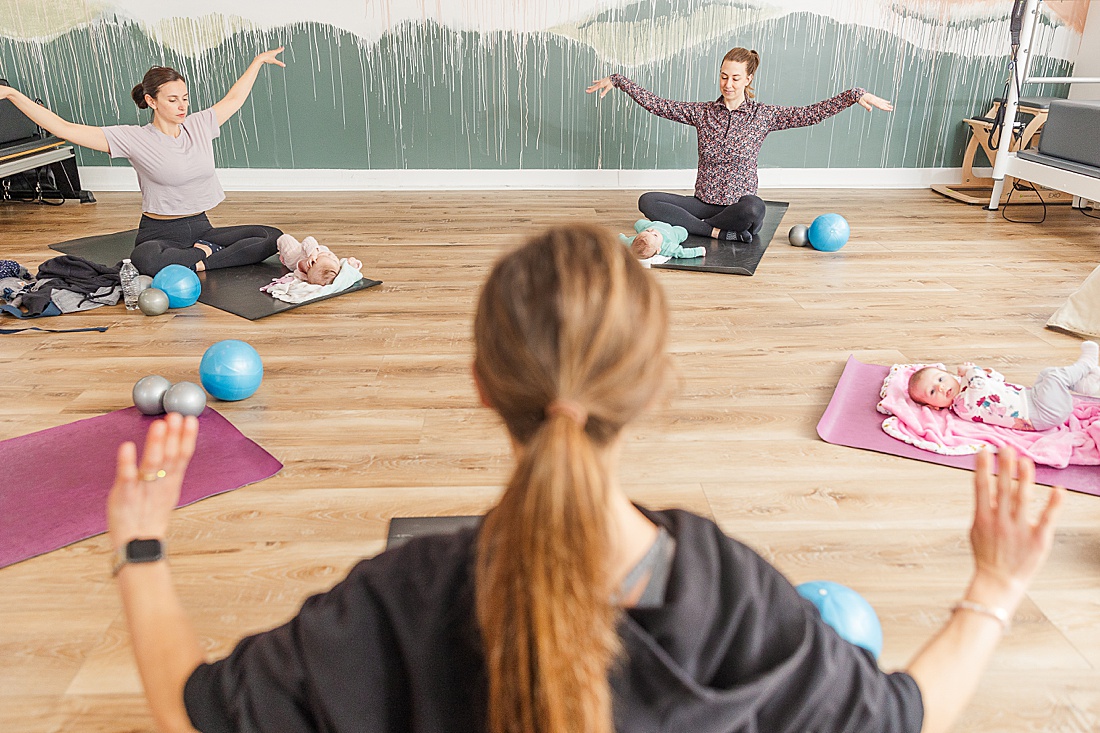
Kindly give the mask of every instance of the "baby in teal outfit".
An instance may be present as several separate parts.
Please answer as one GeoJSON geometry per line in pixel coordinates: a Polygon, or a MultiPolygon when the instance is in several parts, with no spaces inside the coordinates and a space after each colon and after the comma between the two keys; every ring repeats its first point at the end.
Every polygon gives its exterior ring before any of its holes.
{"type": "Polygon", "coordinates": [[[673,258],[693,258],[705,256],[706,247],[683,247],[681,243],[686,240],[688,233],[684,227],[671,225],[664,222],[639,219],[635,224],[636,235],[632,238],[620,233],[620,240],[629,247],[638,259],[644,260],[657,255],[673,258]]]}

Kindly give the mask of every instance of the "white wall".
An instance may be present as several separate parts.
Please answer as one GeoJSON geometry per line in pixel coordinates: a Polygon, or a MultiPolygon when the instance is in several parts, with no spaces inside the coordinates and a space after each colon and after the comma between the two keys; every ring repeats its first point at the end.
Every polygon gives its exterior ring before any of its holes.
{"type": "MultiPolygon", "coordinates": [[[[1090,5],[1085,27],[1082,36],[1080,49],[1074,65],[1074,76],[1081,77],[1100,77],[1100,2],[1092,1],[1090,5]]],[[[1100,84],[1079,84],[1071,86],[1069,99],[1100,100],[1100,84]]]]}

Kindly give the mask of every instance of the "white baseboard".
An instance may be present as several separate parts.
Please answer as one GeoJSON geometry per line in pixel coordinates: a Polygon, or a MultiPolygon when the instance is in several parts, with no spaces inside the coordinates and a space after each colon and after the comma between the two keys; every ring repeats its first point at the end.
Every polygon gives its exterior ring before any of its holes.
{"type": "MultiPolygon", "coordinates": [[[[223,168],[217,172],[223,186],[227,191],[327,191],[394,190],[600,189],[689,190],[694,186],[695,170],[406,170],[264,169],[223,168]]],[[[807,168],[803,169],[767,168],[760,170],[760,188],[884,188],[907,189],[926,188],[934,183],[953,183],[961,180],[961,168],[807,168]]],[[[82,166],[79,171],[83,188],[93,191],[138,191],[136,175],[130,167],[82,166]]]]}

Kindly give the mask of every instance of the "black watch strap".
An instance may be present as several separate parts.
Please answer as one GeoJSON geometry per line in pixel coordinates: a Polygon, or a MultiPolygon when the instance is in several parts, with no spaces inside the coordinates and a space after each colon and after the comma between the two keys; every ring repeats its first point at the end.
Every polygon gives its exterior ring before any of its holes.
{"type": "Polygon", "coordinates": [[[154,562],[164,559],[165,555],[163,542],[158,539],[133,539],[115,551],[112,567],[112,577],[116,577],[124,566],[131,563],[143,563],[154,562]]]}

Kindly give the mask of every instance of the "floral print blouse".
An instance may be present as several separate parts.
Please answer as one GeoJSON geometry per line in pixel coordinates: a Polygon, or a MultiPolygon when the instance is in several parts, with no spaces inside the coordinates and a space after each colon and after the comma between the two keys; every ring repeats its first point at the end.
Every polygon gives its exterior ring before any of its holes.
{"type": "Polygon", "coordinates": [[[614,85],[628,94],[643,108],[659,117],[694,126],[697,130],[699,163],[694,195],[705,203],[717,205],[732,205],[745,195],[756,195],[758,188],[758,155],[765,137],[772,131],[813,125],[854,105],[866,92],[861,88],[850,89],[830,99],[806,106],[782,106],[759,103],[748,98],[735,110],[728,110],[721,99],[708,102],[681,102],[668,100],[653,94],[621,74],[613,74],[610,78],[614,85]]]}

